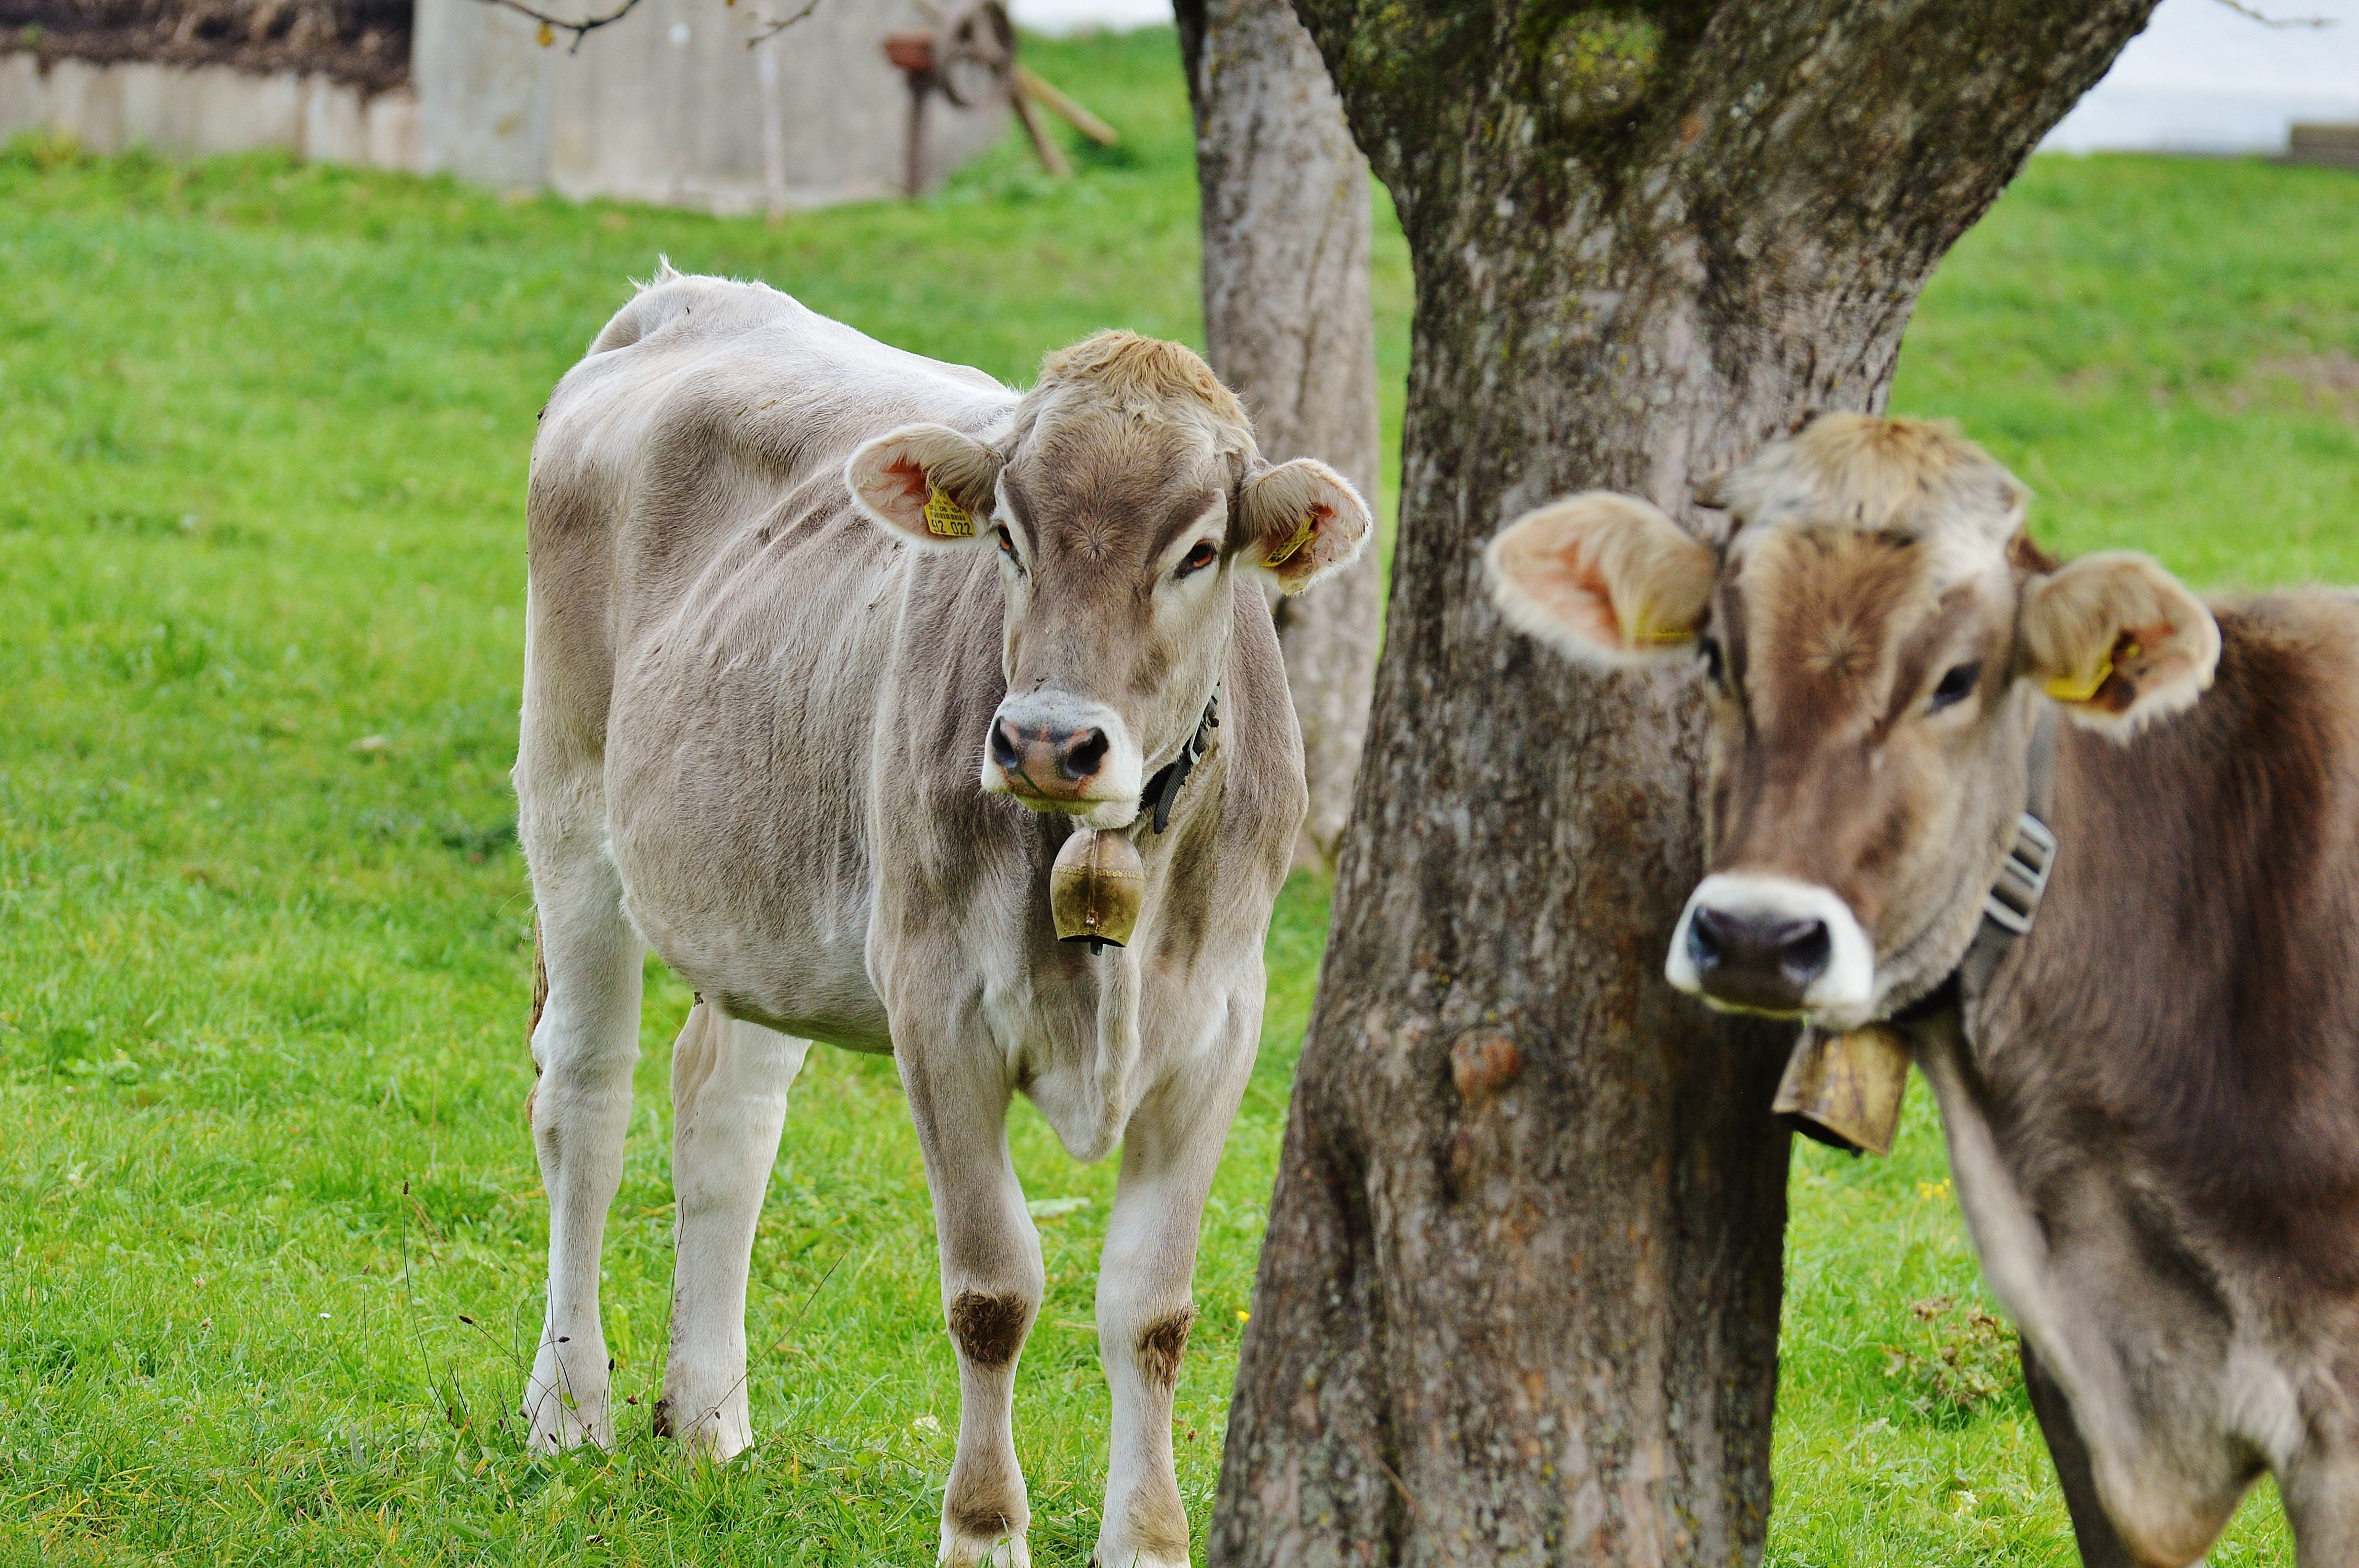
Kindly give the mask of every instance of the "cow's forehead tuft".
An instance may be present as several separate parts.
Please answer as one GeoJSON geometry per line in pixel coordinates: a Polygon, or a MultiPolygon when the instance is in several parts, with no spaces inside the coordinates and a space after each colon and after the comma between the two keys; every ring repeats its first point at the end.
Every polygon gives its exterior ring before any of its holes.
{"type": "Polygon", "coordinates": [[[1740,557],[1768,531],[1799,527],[1900,535],[1935,545],[1948,560],[1945,578],[1972,570],[1984,558],[2003,556],[2006,541],[2020,530],[2028,496],[2025,486],[1985,451],[1944,422],[1837,414],[1820,418],[1797,436],[1773,443],[1722,481],[1720,498],[1731,514],[1731,547],[1740,557]]]}
{"type": "Polygon", "coordinates": [[[1243,406],[1200,356],[1183,345],[1121,330],[1106,330],[1047,356],[1040,379],[1027,400],[1069,389],[1142,412],[1195,406],[1223,425],[1250,428],[1243,406]]]}

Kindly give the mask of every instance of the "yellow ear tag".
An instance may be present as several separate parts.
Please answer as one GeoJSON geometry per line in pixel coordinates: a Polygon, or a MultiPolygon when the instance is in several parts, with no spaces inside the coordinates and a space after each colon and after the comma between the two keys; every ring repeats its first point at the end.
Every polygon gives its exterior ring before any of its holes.
{"type": "Polygon", "coordinates": [[[2081,703],[2090,701],[2114,672],[2110,655],[2101,658],[2093,672],[2081,680],[2064,676],[2051,677],[2043,684],[2043,690],[2051,697],[2061,702],[2081,703]]]}
{"type": "Polygon", "coordinates": [[[1316,524],[1316,515],[1306,515],[1299,524],[1295,533],[1283,547],[1267,557],[1266,563],[1271,568],[1281,567],[1292,559],[1312,537],[1316,524]]]}
{"type": "Polygon", "coordinates": [[[1653,605],[1641,603],[1628,619],[1629,630],[1626,634],[1629,644],[1636,646],[1669,646],[1690,642],[1694,636],[1694,628],[1657,622],[1652,616],[1653,605]]]}
{"type": "Polygon", "coordinates": [[[939,537],[951,538],[973,537],[975,531],[972,514],[937,487],[931,492],[922,513],[929,533],[939,537]]]}

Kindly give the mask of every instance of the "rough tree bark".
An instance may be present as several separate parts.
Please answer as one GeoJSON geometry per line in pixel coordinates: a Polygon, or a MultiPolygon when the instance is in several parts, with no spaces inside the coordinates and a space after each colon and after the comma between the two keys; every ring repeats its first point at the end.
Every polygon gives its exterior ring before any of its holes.
{"type": "MultiPolygon", "coordinates": [[[[1176,0],[1182,50],[1195,116],[1202,217],[1204,309],[1210,363],[1250,408],[1263,453],[1273,462],[1310,455],[1334,466],[1375,503],[1379,440],[1374,333],[1369,294],[1370,198],[1367,171],[1315,46],[1286,0],[1176,0]]],[[[1310,801],[1299,859],[1331,864],[1349,816],[1353,776],[1365,733],[1378,644],[1382,592],[1376,551],[1371,547],[1353,568],[1304,597],[1277,606],[1281,645],[1303,734],[1310,801]]]]}
{"type": "Polygon", "coordinates": [[[1587,486],[1635,492],[1692,521],[1696,483],[1817,410],[1880,407],[1906,323],[1924,278],[2145,19],[2154,0],[1725,0],[1599,8],[1557,0],[1297,0],[1408,230],[1418,281],[1399,535],[1375,703],[1318,1002],[1301,1064],[1230,1423],[1210,1553],[1214,1563],[1543,1562],[1721,1564],[1756,1562],[1765,1541],[1788,1141],[1766,1114],[1788,1033],[1714,1022],[1669,991],[1659,970],[1677,909],[1700,871],[1699,700],[1691,676],[1589,679],[1502,627],[1482,587],[1479,546],[1526,507],[1587,486]]]}

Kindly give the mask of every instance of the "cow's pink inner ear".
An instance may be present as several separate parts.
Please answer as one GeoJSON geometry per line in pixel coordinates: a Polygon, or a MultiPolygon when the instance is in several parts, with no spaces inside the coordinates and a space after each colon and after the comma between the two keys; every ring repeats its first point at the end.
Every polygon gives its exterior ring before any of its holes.
{"type": "Polygon", "coordinates": [[[885,470],[885,476],[898,483],[899,494],[886,496],[897,508],[905,507],[914,514],[921,511],[932,487],[923,468],[912,459],[904,456],[892,462],[885,470]]]}
{"type": "Polygon", "coordinates": [[[1519,579],[1526,591],[1568,633],[1609,650],[1623,646],[1623,630],[1613,603],[1610,588],[1577,540],[1537,557],[1528,574],[1519,579]]]}

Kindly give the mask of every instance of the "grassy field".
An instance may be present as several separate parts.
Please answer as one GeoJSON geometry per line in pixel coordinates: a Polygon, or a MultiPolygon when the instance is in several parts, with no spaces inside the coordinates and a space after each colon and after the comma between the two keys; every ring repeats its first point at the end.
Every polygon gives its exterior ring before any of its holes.
{"type": "MultiPolygon", "coordinates": [[[[487,198],[446,184],[235,157],[184,168],[20,143],[0,160],[0,1563],[929,1563],[955,1399],[921,1173],[888,1063],[819,1052],[801,1080],[757,1247],[752,1331],[756,1451],[722,1471],[684,1463],[646,1433],[662,1358],[669,1258],[666,1049],[689,998],[654,972],[628,1166],[609,1238],[605,1304],[627,1409],[617,1453],[531,1460],[508,1420],[538,1317],[544,1218],[522,1113],[529,906],[506,789],[521,642],[522,481],[534,410],[658,251],[684,268],[760,276],[880,337],[1021,380],[1046,350],[1104,324],[1198,336],[1187,115],[1168,34],[1041,46],[1034,61],[1124,127],[1126,144],[1056,188],[1005,147],[929,201],[761,222],[487,198]]],[[[2041,159],[1942,271],[1908,342],[1896,404],[1960,416],[2041,492],[2038,528],[2064,549],[2136,544],[2208,584],[2359,575],[2359,178],[2256,163],[2041,159]]],[[[2061,1504],[1958,1224],[1922,1096],[1889,1163],[1797,1152],[1773,1563],[2070,1563],[2061,1504]]],[[[1093,1541],[1105,1401],[1086,1324],[1111,1170],[1074,1168],[1027,1111],[1015,1138],[1028,1192],[1089,1203],[1042,1223],[1050,1294],[1018,1382],[1040,1561],[1077,1564],[1093,1541]]],[[[1201,1527],[1294,1056],[1325,925],[1325,890],[1299,879],[1280,909],[1266,1049],[1212,1204],[1196,1295],[1203,1314],[1181,1387],[1181,1481],[1201,1527]]],[[[1396,428],[1409,289],[1397,234],[1377,249],[1388,427],[1396,428]]],[[[2273,1506],[2251,1508],[2215,1563],[2289,1563],[2273,1506]]]]}

